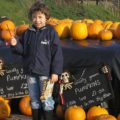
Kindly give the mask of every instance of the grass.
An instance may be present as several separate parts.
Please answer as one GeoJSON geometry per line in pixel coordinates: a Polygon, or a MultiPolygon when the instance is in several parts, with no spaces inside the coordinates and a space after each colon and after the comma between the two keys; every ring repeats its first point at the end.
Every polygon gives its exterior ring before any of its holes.
{"type": "MultiPolygon", "coordinates": [[[[90,5],[85,4],[81,5],[75,4],[68,4],[62,3],[59,5],[55,3],[55,0],[44,0],[44,1],[49,7],[51,12],[51,16],[59,19],[70,18],[75,20],[76,19],[85,19],[83,18],[97,19],[106,20],[119,21],[119,18],[112,15],[112,12],[109,10],[104,9],[104,7],[102,6],[97,6],[94,4],[88,4],[90,5]]],[[[17,25],[22,24],[23,21],[27,22],[26,23],[30,22],[27,17],[28,10],[31,5],[35,0],[0,0],[0,16],[6,16],[14,21],[17,25]]]]}

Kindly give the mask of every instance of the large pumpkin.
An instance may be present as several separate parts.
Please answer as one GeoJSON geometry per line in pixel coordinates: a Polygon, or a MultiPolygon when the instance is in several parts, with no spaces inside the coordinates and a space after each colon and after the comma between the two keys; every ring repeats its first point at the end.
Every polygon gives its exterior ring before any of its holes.
{"type": "Polygon", "coordinates": [[[106,115],[101,115],[96,117],[94,120],[118,120],[112,115],[108,115],[104,114],[106,115]]]}
{"type": "Polygon", "coordinates": [[[32,112],[30,104],[30,97],[28,96],[26,96],[22,98],[21,99],[19,103],[19,108],[22,114],[23,113],[25,115],[31,116],[32,114],[32,112]]]}
{"type": "Polygon", "coordinates": [[[7,41],[11,40],[11,38],[15,36],[15,32],[12,30],[2,30],[1,33],[1,38],[6,41],[9,42],[7,41]]]}
{"type": "Polygon", "coordinates": [[[76,21],[77,22],[73,22],[70,30],[71,37],[75,40],[83,40],[87,38],[88,34],[87,25],[84,23],[76,21]]]}
{"type": "Polygon", "coordinates": [[[99,32],[99,36],[101,40],[105,41],[110,40],[112,40],[113,36],[112,32],[109,30],[103,30],[99,32]]]}
{"type": "Polygon", "coordinates": [[[94,120],[94,118],[100,115],[105,114],[109,114],[107,110],[105,108],[98,106],[94,106],[90,108],[87,113],[87,120],[94,120]]]}
{"type": "Polygon", "coordinates": [[[0,119],[4,119],[10,116],[11,110],[9,105],[4,99],[0,97],[0,119]]]}
{"type": "Polygon", "coordinates": [[[2,31],[3,30],[15,30],[16,27],[13,21],[9,20],[6,20],[2,22],[0,27],[2,31]]]}
{"type": "Polygon", "coordinates": [[[29,25],[27,24],[21,24],[23,25],[19,25],[16,29],[16,33],[19,37],[20,36],[29,28],[29,25]]]}
{"type": "Polygon", "coordinates": [[[84,109],[82,107],[76,106],[72,106],[68,108],[65,112],[65,120],[85,120],[86,119],[86,115],[84,109]]]}

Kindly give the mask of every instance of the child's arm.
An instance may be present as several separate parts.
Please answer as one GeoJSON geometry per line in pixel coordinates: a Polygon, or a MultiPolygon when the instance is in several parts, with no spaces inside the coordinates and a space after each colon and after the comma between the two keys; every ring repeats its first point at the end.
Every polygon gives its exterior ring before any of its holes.
{"type": "Polygon", "coordinates": [[[58,79],[58,75],[60,75],[63,71],[63,61],[62,48],[60,40],[57,33],[54,31],[53,30],[52,37],[53,35],[52,39],[51,52],[52,56],[51,67],[51,82],[56,82],[58,79]]]}
{"type": "Polygon", "coordinates": [[[23,54],[23,47],[20,41],[21,40],[18,40],[14,37],[13,37],[10,42],[12,51],[18,54],[24,55],[23,54]]]}

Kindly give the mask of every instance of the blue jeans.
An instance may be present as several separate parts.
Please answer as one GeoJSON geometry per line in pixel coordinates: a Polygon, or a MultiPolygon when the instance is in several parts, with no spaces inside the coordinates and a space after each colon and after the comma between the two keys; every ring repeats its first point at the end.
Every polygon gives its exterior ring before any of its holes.
{"type": "Polygon", "coordinates": [[[46,111],[53,110],[54,108],[54,101],[52,97],[50,97],[44,101],[44,102],[40,100],[40,97],[42,93],[44,84],[47,80],[48,82],[49,77],[45,76],[40,76],[35,74],[33,75],[27,75],[27,80],[29,92],[30,97],[31,101],[31,105],[32,109],[40,109],[42,107],[44,111],[46,111]]]}

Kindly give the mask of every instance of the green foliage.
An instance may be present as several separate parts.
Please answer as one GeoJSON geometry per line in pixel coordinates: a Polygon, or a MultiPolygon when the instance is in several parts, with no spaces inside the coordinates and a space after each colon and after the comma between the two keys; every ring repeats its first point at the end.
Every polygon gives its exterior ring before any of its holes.
{"type": "MultiPolygon", "coordinates": [[[[97,19],[108,20],[119,21],[119,18],[116,17],[112,15],[112,12],[108,10],[105,10],[103,6],[97,6],[93,4],[88,5],[84,4],[83,5],[73,4],[66,4],[64,1],[60,3],[59,4],[54,1],[58,1],[56,0],[43,0],[49,7],[51,12],[51,16],[59,19],[70,18],[75,20],[76,19],[85,19],[83,18],[97,19]]],[[[29,7],[37,0],[0,0],[0,16],[6,16],[14,21],[17,25],[22,24],[22,21],[26,21],[24,22],[29,23],[28,17],[27,15],[29,7]]]]}

